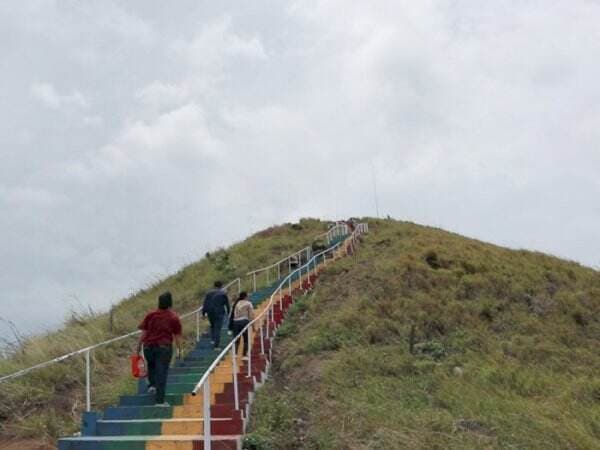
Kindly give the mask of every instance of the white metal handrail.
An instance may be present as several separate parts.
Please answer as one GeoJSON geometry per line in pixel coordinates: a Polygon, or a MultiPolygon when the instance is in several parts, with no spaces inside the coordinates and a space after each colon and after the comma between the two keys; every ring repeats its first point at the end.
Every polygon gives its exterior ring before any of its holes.
{"type": "Polygon", "coordinates": [[[246,275],[252,275],[256,273],[262,272],[266,270],[271,269],[287,261],[291,258],[302,253],[303,252],[311,248],[308,246],[300,250],[268,266],[263,267],[246,273],[246,275]]]}
{"type": "Polygon", "coordinates": [[[336,237],[349,234],[348,231],[348,225],[345,223],[337,223],[326,232],[317,236],[316,239],[324,237],[327,239],[327,245],[336,237]]]}
{"type": "Polygon", "coordinates": [[[192,395],[196,396],[201,387],[203,391],[203,420],[204,430],[203,437],[205,450],[211,450],[211,408],[210,375],[230,352],[232,357],[232,364],[234,395],[234,405],[236,410],[240,410],[239,399],[239,390],[237,378],[237,368],[236,349],[239,341],[243,336],[248,331],[248,378],[251,377],[252,353],[253,338],[251,330],[255,331],[255,324],[258,324],[261,340],[261,353],[264,353],[264,335],[263,330],[265,318],[267,319],[267,328],[266,333],[269,337],[269,316],[274,317],[275,296],[279,294],[279,304],[282,309],[282,288],[287,284],[291,296],[291,285],[293,276],[298,273],[302,285],[302,269],[306,269],[308,279],[310,279],[311,264],[313,265],[316,274],[319,256],[323,256],[323,261],[326,261],[326,254],[335,251],[341,246],[348,242],[353,251],[356,240],[360,234],[368,232],[368,224],[358,224],[351,235],[346,239],[323,251],[314,255],[303,265],[292,271],[280,281],[279,285],[271,295],[268,304],[259,315],[246,325],[242,331],[233,337],[205,372],[192,391],[192,395]]]}
{"type": "Polygon", "coordinates": [[[311,247],[307,246],[300,250],[273,264],[247,273],[246,276],[252,276],[252,284],[254,293],[257,289],[257,278],[262,273],[266,273],[266,283],[271,284],[271,270],[277,266],[277,280],[281,279],[281,264],[287,262],[288,274],[292,269],[292,264],[300,263],[304,253],[306,253],[306,260],[310,258],[311,247]]]}
{"type": "MultiPolygon", "coordinates": [[[[19,378],[34,371],[42,369],[80,355],[84,355],[86,364],[86,411],[91,411],[91,352],[101,347],[141,334],[141,329],[136,331],[101,342],[58,357],[53,359],[30,367],[2,377],[0,377],[0,383],[2,383],[19,378]]],[[[199,340],[200,330],[200,322],[199,318],[203,308],[201,307],[179,317],[183,320],[196,314],[196,334],[197,340],[199,340]]],[[[241,279],[237,278],[222,288],[226,290],[237,284],[238,290],[238,295],[241,288],[241,279]]]]}
{"type": "MultiPolygon", "coordinates": [[[[312,249],[311,245],[304,248],[270,265],[248,272],[245,276],[252,276],[252,283],[253,291],[256,291],[257,287],[257,279],[262,273],[266,273],[266,283],[271,284],[271,273],[274,268],[277,268],[277,275],[276,280],[280,280],[282,276],[281,265],[287,262],[287,273],[292,273],[292,264],[301,264],[302,256],[306,252],[306,260],[310,260],[312,249]]],[[[337,237],[348,235],[349,231],[348,225],[344,223],[338,223],[325,233],[319,235],[315,237],[315,240],[325,237],[328,245],[337,237]]]]}
{"type": "MultiPolygon", "coordinates": [[[[142,332],[139,330],[136,331],[104,341],[103,342],[86,347],[39,364],[27,368],[6,376],[0,377],[0,383],[22,376],[35,370],[43,368],[48,366],[85,353],[121,340],[138,335],[142,332]]],[[[201,312],[203,308],[199,308],[195,310],[180,316],[181,320],[191,316],[196,313],[201,312]]],[[[239,286],[240,278],[234,280],[223,288],[226,289],[238,282],[239,286]]]]}

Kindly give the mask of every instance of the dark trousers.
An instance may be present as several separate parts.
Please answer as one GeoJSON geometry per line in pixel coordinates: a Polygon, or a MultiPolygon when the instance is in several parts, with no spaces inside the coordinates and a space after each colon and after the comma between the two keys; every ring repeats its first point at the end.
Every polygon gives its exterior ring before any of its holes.
{"type": "Polygon", "coordinates": [[[220,346],[221,331],[223,327],[224,319],[224,314],[209,313],[208,317],[210,325],[210,332],[211,340],[214,344],[215,348],[220,346]]]}
{"type": "MultiPolygon", "coordinates": [[[[233,333],[236,338],[249,323],[249,320],[233,320],[233,333]]],[[[243,342],[243,355],[248,357],[248,329],[243,334],[242,338],[243,342]]]]}
{"type": "Polygon", "coordinates": [[[149,386],[156,387],[156,403],[164,403],[165,401],[166,387],[169,367],[172,357],[173,351],[171,345],[150,345],[144,347],[144,356],[147,362],[148,378],[149,386]]]}

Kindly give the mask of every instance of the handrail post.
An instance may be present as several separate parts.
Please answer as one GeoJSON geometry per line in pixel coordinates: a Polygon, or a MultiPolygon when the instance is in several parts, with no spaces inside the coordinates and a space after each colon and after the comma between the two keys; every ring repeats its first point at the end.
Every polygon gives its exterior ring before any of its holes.
{"type": "Polygon", "coordinates": [[[264,355],[264,342],[263,329],[263,325],[261,322],[260,328],[260,332],[261,350],[261,354],[264,355]]]}
{"type": "Polygon", "coordinates": [[[232,346],[232,362],[234,393],[234,405],[236,410],[239,410],[239,397],[237,373],[237,364],[236,349],[238,341],[234,337],[234,343],[232,346]]]}
{"type": "Polygon", "coordinates": [[[282,264],[278,263],[278,278],[276,279],[280,280],[281,278],[281,265],[282,264]]]}
{"type": "Polygon", "coordinates": [[[200,311],[197,311],[196,314],[196,342],[199,342],[200,340],[200,311]]]}
{"type": "Polygon", "coordinates": [[[290,297],[291,297],[292,293],[291,282],[291,273],[288,278],[288,289],[290,297]]]}
{"type": "Polygon", "coordinates": [[[283,304],[282,299],[283,301],[282,294],[282,290],[280,286],[279,291],[279,297],[280,307],[280,311],[283,312],[283,304]]]}
{"type": "Polygon", "coordinates": [[[203,408],[204,412],[203,416],[204,432],[204,450],[211,450],[211,417],[210,406],[211,402],[210,385],[210,374],[206,379],[204,383],[203,396],[203,408]]]}
{"type": "Polygon", "coordinates": [[[267,312],[266,317],[266,332],[268,337],[270,337],[270,308],[267,312]]]}
{"type": "Polygon", "coordinates": [[[256,272],[254,272],[253,275],[253,292],[256,292],[256,272]]]}
{"type": "Polygon", "coordinates": [[[90,354],[90,350],[85,351],[86,371],[86,412],[91,412],[91,369],[90,354]]]}
{"type": "Polygon", "coordinates": [[[247,377],[250,378],[251,376],[251,371],[252,351],[252,338],[253,340],[252,331],[252,326],[249,326],[247,332],[248,330],[248,349],[247,347],[248,354],[246,355],[248,359],[247,358],[248,364],[248,373],[247,377]]]}

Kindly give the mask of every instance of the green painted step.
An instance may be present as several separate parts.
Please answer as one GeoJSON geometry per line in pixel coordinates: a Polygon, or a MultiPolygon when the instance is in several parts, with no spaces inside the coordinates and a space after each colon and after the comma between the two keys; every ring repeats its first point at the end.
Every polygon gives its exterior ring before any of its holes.
{"type": "Polygon", "coordinates": [[[166,389],[167,394],[186,394],[191,392],[195,388],[197,384],[198,379],[196,382],[190,383],[172,383],[167,385],[167,391],[166,389]]]}

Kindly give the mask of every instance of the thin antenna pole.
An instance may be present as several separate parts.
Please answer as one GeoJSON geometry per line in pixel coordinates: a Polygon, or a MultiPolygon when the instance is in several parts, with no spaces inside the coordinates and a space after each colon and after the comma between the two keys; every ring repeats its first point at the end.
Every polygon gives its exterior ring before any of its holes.
{"type": "Polygon", "coordinates": [[[378,194],[377,189],[377,185],[375,173],[375,169],[374,164],[372,158],[370,162],[371,163],[371,167],[373,187],[374,196],[376,212],[376,217],[378,218],[380,217],[379,213],[378,194]]]}

